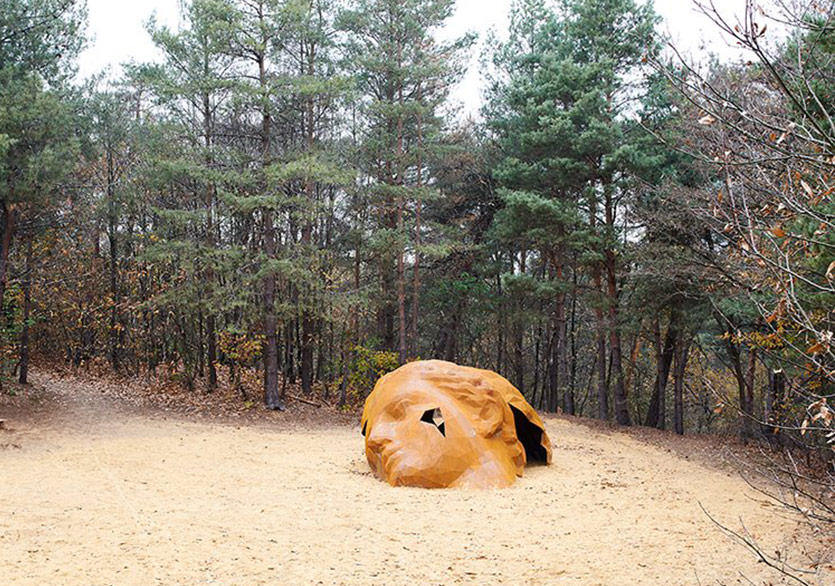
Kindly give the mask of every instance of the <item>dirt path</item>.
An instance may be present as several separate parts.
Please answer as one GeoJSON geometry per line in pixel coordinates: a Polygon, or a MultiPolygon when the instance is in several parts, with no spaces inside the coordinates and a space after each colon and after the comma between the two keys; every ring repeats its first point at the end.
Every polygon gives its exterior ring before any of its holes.
{"type": "MultiPolygon", "coordinates": [[[[607,434],[561,420],[547,421],[555,445],[554,466],[532,468],[513,488],[500,491],[431,491],[388,487],[369,475],[357,427],[283,431],[271,425],[196,423],[119,408],[89,388],[51,383],[35,417],[6,413],[8,430],[0,431],[0,583],[36,585],[237,585],[280,584],[421,585],[426,584],[667,585],[783,583],[745,550],[728,542],[700,510],[701,502],[714,516],[738,528],[740,519],[770,550],[787,547],[799,556],[799,547],[789,541],[797,522],[753,493],[739,477],[689,461],[619,433],[607,434]]],[[[835,571],[824,569],[819,584],[835,584],[835,571]]]]}

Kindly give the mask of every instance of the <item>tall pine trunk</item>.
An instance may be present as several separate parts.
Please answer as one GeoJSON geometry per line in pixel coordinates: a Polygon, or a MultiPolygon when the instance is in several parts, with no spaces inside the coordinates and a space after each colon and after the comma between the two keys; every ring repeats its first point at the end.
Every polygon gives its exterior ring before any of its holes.
{"type": "MultiPolygon", "coordinates": [[[[619,299],[617,277],[617,263],[613,245],[610,241],[606,246],[605,256],[609,310],[611,365],[614,381],[615,416],[617,422],[622,425],[631,425],[631,420],[629,414],[622,362],[622,352],[621,335],[619,321],[619,299]]],[[[605,188],[605,209],[606,225],[609,239],[612,239],[615,232],[615,211],[610,187],[605,188]]]]}
{"type": "MultiPolygon", "coordinates": [[[[311,295],[302,294],[303,306],[301,325],[301,342],[300,373],[303,395],[311,394],[314,376],[313,356],[314,352],[314,319],[311,313],[311,295]]],[[[312,212],[315,195],[315,184],[309,176],[305,181],[304,188],[305,197],[309,209],[305,210],[305,216],[302,231],[302,246],[307,254],[311,252],[313,224],[312,212]]],[[[315,105],[312,96],[306,100],[305,109],[305,146],[309,155],[313,153],[315,137],[315,105]]],[[[315,53],[314,46],[310,45],[307,52],[307,66],[306,75],[312,80],[315,74],[315,53]]],[[[309,287],[305,286],[304,291],[309,293],[309,287]]]]}
{"type": "MultiPolygon", "coordinates": [[[[596,351],[598,415],[599,420],[609,420],[609,383],[607,373],[607,348],[605,315],[604,310],[599,299],[594,304],[596,338],[596,351]]],[[[589,221],[591,232],[595,235],[597,228],[597,219],[598,203],[596,193],[592,188],[589,203],[589,221]]],[[[592,269],[594,286],[594,293],[602,299],[604,295],[602,280],[602,268],[600,262],[594,262],[592,269]]]]}
{"type": "MultiPolygon", "coordinates": [[[[284,406],[278,386],[278,321],[275,308],[276,296],[276,278],[271,270],[263,279],[264,327],[265,342],[264,357],[264,377],[265,403],[268,409],[283,410],[284,406]]],[[[263,209],[262,214],[264,237],[264,251],[268,260],[273,261],[276,256],[276,235],[272,209],[263,209]]],[[[262,173],[268,165],[270,155],[271,129],[271,116],[267,106],[264,106],[261,129],[262,173]]],[[[259,87],[265,95],[267,88],[266,63],[266,56],[262,52],[257,58],[259,70],[259,87]]]]}
{"type": "MultiPolygon", "coordinates": [[[[208,390],[213,391],[217,386],[217,373],[216,368],[217,356],[216,333],[216,319],[211,304],[207,309],[207,313],[205,325],[205,333],[207,344],[208,390]]],[[[213,143],[212,112],[209,93],[203,93],[203,120],[204,144],[206,149],[205,158],[207,169],[211,169],[213,165],[213,159],[211,149],[213,143]]],[[[205,241],[211,256],[215,249],[214,224],[214,210],[215,188],[214,183],[210,182],[206,186],[205,200],[206,212],[206,228],[205,241]]],[[[209,264],[205,276],[206,280],[205,285],[211,294],[215,277],[212,265],[214,258],[209,258],[209,264]]],[[[207,55],[204,61],[204,72],[208,77],[208,66],[207,55]]]]}
{"type": "MultiPolygon", "coordinates": [[[[265,342],[264,359],[265,404],[270,409],[284,410],[278,386],[278,351],[277,318],[275,312],[276,290],[276,283],[275,276],[270,273],[263,279],[264,327],[265,342]]],[[[273,259],[276,252],[276,242],[272,211],[266,209],[263,213],[264,231],[264,250],[268,259],[273,259]]]]}
{"type": "MultiPolygon", "coordinates": [[[[205,327],[205,333],[207,344],[208,390],[213,391],[217,386],[217,373],[216,368],[217,356],[216,333],[216,320],[213,307],[208,306],[205,327]]],[[[215,248],[214,227],[214,201],[215,187],[210,181],[206,187],[205,199],[206,213],[206,229],[205,242],[211,255],[215,248]]],[[[212,110],[208,93],[203,93],[203,102],[204,143],[206,148],[205,161],[207,168],[211,169],[213,162],[211,151],[212,143],[212,110]]],[[[205,285],[211,293],[215,277],[212,263],[214,259],[209,258],[210,265],[206,270],[205,276],[206,280],[205,285]]],[[[208,69],[207,62],[204,67],[208,69]]]]}

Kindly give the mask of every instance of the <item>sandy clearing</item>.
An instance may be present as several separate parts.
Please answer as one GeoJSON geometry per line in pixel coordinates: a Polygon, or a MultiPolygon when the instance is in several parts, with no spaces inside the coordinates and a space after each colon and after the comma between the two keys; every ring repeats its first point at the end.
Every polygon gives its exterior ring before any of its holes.
{"type": "Polygon", "coordinates": [[[499,491],[434,491],[390,487],[372,477],[364,460],[358,428],[282,431],[268,426],[197,423],[113,411],[87,402],[79,413],[67,413],[66,425],[10,422],[13,431],[0,432],[0,467],[0,583],[35,585],[215,585],[302,584],[389,585],[409,584],[676,585],[747,583],[739,573],[756,583],[781,583],[745,550],[727,541],[701,511],[699,501],[718,518],[738,527],[740,516],[750,531],[772,549],[785,546],[798,524],[779,509],[761,499],[736,476],[695,463],[618,433],[608,434],[554,418],[546,422],[555,445],[554,466],[533,468],[512,488],[499,491]]]}

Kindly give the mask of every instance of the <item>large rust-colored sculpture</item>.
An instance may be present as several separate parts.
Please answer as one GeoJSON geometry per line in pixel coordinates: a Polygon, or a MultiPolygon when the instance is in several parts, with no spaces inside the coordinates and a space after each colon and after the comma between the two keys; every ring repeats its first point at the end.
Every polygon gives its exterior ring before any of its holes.
{"type": "Polygon", "coordinates": [[[492,488],[509,486],[522,474],[527,461],[534,460],[551,463],[551,445],[541,419],[516,388],[508,380],[493,372],[434,360],[409,363],[381,378],[366,401],[361,421],[368,463],[379,477],[395,486],[492,488]]]}

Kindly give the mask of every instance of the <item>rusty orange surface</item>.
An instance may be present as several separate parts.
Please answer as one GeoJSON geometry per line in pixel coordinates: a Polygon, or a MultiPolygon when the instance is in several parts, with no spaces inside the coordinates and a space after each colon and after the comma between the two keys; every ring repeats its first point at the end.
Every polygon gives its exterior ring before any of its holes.
{"type": "Polygon", "coordinates": [[[550,463],[552,455],[550,439],[538,414],[510,382],[494,372],[436,360],[409,363],[382,377],[366,400],[361,421],[367,460],[377,476],[395,486],[499,488],[509,486],[522,474],[528,460],[550,463]]]}

